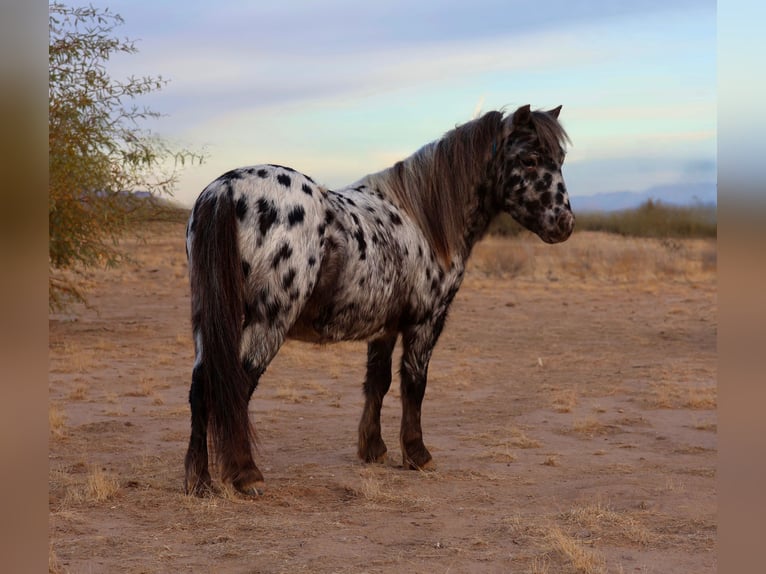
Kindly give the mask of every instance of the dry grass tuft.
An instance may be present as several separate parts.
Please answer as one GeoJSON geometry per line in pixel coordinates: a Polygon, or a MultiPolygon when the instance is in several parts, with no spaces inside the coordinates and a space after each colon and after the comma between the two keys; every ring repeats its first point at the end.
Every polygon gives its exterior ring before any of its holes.
{"type": "Polygon", "coordinates": [[[50,435],[54,438],[63,438],[66,434],[66,427],[65,429],[66,420],[64,415],[60,409],[54,404],[49,404],[49,429],[50,435]]]}
{"type": "Polygon", "coordinates": [[[87,386],[83,383],[79,383],[70,393],[67,397],[71,400],[78,401],[85,400],[87,393],[87,386]]]}
{"type": "Polygon", "coordinates": [[[118,478],[112,473],[108,472],[97,466],[92,466],[85,477],[84,482],[80,479],[60,473],[59,479],[63,482],[67,482],[71,483],[66,487],[66,493],[64,497],[64,507],[71,504],[92,503],[101,503],[112,499],[120,491],[120,486],[118,478]]]}
{"type": "Polygon", "coordinates": [[[58,560],[58,558],[52,546],[49,543],[49,556],[48,560],[49,574],[59,574],[64,572],[58,560]]]}
{"type": "Polygon", "coordinates": [[[567,522],[590,531],[592,536],[618,542],[625,542],[645,546],[656,540],[656,536],[631,515],[625,512],[618,512],[612,509],[607,505],[599,502],[583,506],[575,507],[562,514],[561,518],[567,522]]]}
{"type": "Polygon", "coordinates": [[[116,476],[111,473],[106,472],[102,469],[98,467],[93,467],[87,477],[85,492],[87,501],[103,502],[109,500],[114,497],[119,490],[119,482],[116,476]]]}
{"type": "Polygon", "coordinates": [[[578,405],[578,396],[575,389],[559,389],[554,391],[553,396],[553,408],[555,412],[562,413],[569,413],[578,405]]]}
{"type": "Polygon", "coordinates": [[[422,510],[430,506],[430,499],[424,496],[410,494],[402,488],[398,481],[392,480],[388,474],[382,474],[373,469],[364,468],[360,470],[361,487],[347,489],[360,498],[374,505],[393,506],[402,508],[422,510]]]}
{"type": "Polygon", "coordinates": [[[546,538],[547,543],[552,547],[553,551],[561,555],[576,573],[581,574],[606,574],[606,569],[605,558],[600,554],[587,548],[582,542],[567,534],[557,526],[553,526],[550,530],[546,538]]]}
{"type": "Polygon", "coordinates": [[[522,242],[513,241],[503,238],[490,236],[481,241],[475,248],[472,256],[470,266],[487,275],[508,278],[513,278],[524,274],[532,268],[532,254],[522,242]]]}
{"type": "Polygon", "coordinates": [[[696,386],[688,386],[667,382],[652,383],[646,403],[649,408],[684,409],[717,409],[717,388],[713,386],[700,387],[696,386]]]}
{"type": "Polygon", "coordinates": [[[573,424],[570,432],[576,434],[584,436],[589,438],[597,436],[601,436],[613,434],[622,430],[617,426],[603,423],[593,417],[589,417],[584,419],[576,420],[573,424]]]}
{"type": "Polygon", "coordinates": [[[511,437],[509,443],[511,446],[522,449],[540,448],[541,444],[540,442],[527,436],[524,431],[515,427],[511,429],[511,437]]]}
{"type": "Polygon", "coordinates": [[[308,401],[308,396],[299,392],[298,390],[293,387],[289,387],[283,386],[276,390],[276,397],[286,402],[297,404],[303,403],[308,401]]]}

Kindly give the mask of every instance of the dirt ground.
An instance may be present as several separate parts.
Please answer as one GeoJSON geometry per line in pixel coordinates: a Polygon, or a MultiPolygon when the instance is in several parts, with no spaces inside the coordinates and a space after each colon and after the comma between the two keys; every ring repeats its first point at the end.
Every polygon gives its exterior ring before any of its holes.
{"type": "Polygon", "coordinates": [[[193,357],[182,224],[157,223],[146,226],[145,240],[126,243],[134,262],[88,275],[90,306],[50,316],[49,566],[51,572],[214,572],[218,573],[339,572],[712,573],[716,571],[717,329],[716,242],[639,240],[577,231],[565,244],[549,246],[532,237],[486,240],[479,245],[432,360],[423,412],[424,437],[438,467],[431,472],[404,471],[398,444],[399,398],[396,382],[383,407],[383,435],[389,447],[388,464],[367,466],[356,459],[356,429],[361,411],[366,345],[356,342],[325,347],[289,342],[261,380],[250,407],[260,441],[256,459],[268,482],[265,494],[254,501],[226,493],[202,500],[183,494],[183,461],[189,432],[188,388],[193,357]]]}

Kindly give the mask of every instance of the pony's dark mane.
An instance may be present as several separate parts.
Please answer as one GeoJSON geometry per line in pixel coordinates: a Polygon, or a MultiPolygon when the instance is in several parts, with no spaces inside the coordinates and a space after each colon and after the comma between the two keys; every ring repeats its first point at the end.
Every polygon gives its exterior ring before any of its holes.
{"type": "Polygon", "coordinates": [[[465,198],[470,188],[476,185],[485,175],[486,163],[490,156],[493,142],[498,143],[502,132],[503,112],[491,111],[481,117],[454,128],[440,139],[425,145],[411,156],[389,168],[367,177],[370,186],[378,189],[409,215],[424,234],[442,264],[449,268],[449,261],[462,243],[466,220],[465,198]]]}
{"type": "MultiPolygon", "coordinates": [[[[448,132],[440,139],[425,145],[411,156],[389,168],[365,178],[368,185],[379,190],[408,214],[423,233],[443,266],[448,267],[453,255],[461,249],[468,216],[466,198],[486,175],[487,163],[493,152],[493,146],[499,146],[503,137],[511,133],[511,117],[504,118],[503,111],[491,111],[478,118],[461,125],[448,132]]],[[[535,111],[530,113],[530,121],[543,149],[556,157],[568,138],[563,129],[554,116],[542,111],[535,111]]]]}

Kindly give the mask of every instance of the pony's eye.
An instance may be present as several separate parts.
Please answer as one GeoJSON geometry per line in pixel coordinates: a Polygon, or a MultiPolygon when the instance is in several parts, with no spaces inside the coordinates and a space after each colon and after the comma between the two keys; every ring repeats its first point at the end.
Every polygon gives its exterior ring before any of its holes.
{"type": "Polygon", "coordinates": [[[536,155],[529,155],[521,158],[521,162],[522,166],[529,169],[537,167],[537,162],[538,160],[536,155]]]}

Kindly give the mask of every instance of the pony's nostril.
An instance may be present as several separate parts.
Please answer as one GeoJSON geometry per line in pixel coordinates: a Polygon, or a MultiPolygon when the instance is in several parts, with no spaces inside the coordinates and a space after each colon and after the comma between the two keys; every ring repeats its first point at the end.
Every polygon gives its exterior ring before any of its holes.
{"type": "Polygon", "coordinates": [[[557,225],[560,231],[568,236],[573,231],[575,220],[574,216],[571,211],[564,211],[560,213],[557,219],[557,225]]]}

